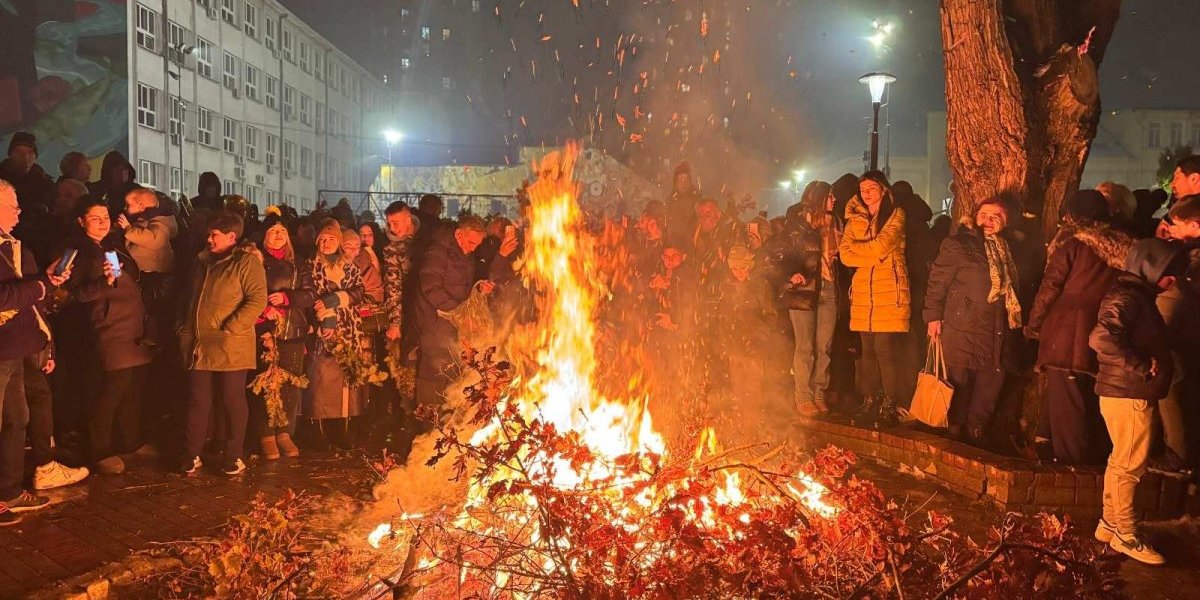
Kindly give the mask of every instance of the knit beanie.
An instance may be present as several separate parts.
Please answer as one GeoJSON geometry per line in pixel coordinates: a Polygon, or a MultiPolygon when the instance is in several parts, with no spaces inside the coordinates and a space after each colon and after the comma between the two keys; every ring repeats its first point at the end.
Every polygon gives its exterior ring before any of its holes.
{"type": "Polygon", "coordinates": [[[8,147],[8,153],[11,153],[14,148],[18,146],[26,146],[31,148],[36,156],[38,153],[38,149],[35,135],[29,132],[19,131],[13,134],[8,147]]]}

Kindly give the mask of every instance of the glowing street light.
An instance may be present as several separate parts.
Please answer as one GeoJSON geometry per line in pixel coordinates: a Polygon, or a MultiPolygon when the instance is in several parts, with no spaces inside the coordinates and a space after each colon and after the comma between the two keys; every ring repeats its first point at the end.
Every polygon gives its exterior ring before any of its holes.
{"type": "Polygon", "coordinates": [[[785,191],[790,191],[792,184],[792,180],[783,180],[779,182],[779,184],[781,189],[785,191]]]}
{"type": "Polygon", "coordinates": [[[893,32],[895,28],[893,23],[889,22],[881,22],[877,20],[872,22],[874,33],[866,38],[877,51],[886,47],[886,42],[893,32]]]}
{"type": "Polygon", "coordinates": [[[388,147],[388,164],[392,164],[392,148],[403,139],[403,133],[400,132],[393,129],[388,129],[381,132],[388,147]]]}
{"type": "Polygon", "coordinates": [[[805,169],[798,169],[793,171],[793,177],[795,183],[798,188],[803,185],[807,178],[807,173],[805,169]]]}
{"type": "Polygon", "coordinates": [[[871,96],[873,108],[873,117],[871,137],[870,170],[876,170],[878,166],[879,142],[879,118],[880,108],[888,85],[896,81],[896,77],[888,73],[882,72],[874,72],[860,77],[859,81],[867,85],[871,96]]]}

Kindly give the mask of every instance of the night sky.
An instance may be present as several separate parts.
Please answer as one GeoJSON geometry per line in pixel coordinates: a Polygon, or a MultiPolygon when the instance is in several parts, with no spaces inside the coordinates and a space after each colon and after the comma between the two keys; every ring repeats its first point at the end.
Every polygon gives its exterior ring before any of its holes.
{"type": "MultiPolygon", "coordinates": [[[[758,104],[750,110],[756,129],[731,143],[743,154],[752,155],[762,169],[785,171],[804,162],[855,155],[864,149],[870,98],[856,77],[872,70],[888,70],[900,78],[892,90],[892,151],[896,154],[924,154],[926,112],[944,109],[941,45],[936,0],[729,0],[725,3],[707,0],[709,5],[738,6],[742,25],[729,38],[732,48],[719,73],[735,80],[734,98],[752,94],[758,104]],[[873,32],[873,21],[894,23],[895,29],[882,49],[875,48],[867,39],[873,32]]],[[[1197,51],[1193,25],[1200,22],[1200,2],[1193,0],[1125,0],[1123,15],[1101,68],[1103,105],[1106,110],[1129,108],[1200,108],[1200,63],[1193,58],[1197,51]]],[[[570,8],[571,0],[523,0],[519,16],[506,15],[504,36],[523,41],[533,35],[532,21],[544,10],[547,20],[540,31],[555,37],[549,44],[562,44],[565,55],[595,31],[631,30],[653,38],[653,26],[646,28],[647,4],[655,4],[660,24],[662,11],[702,11],[702,0],[608,0],[608,12],[596,7],[606,0],[580,0],[582,19],[570,8]],[[590,25],[589,19],[619,19],[618,28],[609,22],[590,25]]],[[[354,11],[354,5],[377,5],[388,0],[282,0],[285,5],[369,69],[376,64],[366,35],[368,11],[354,11]]],[[[479,128],[482,144],[512,140],[554,143],[582,130],[578,119],[568,124],[569,107],[528,106],[536,101],[511,93],[504,98],[515,116],[530,116],[525,128],[497,123],[496,129],[479,128]]],[[[656,154],[675,160],[690,152],[676,140],[656,145],[657,123],[631,150],[629,140],[607,132],[616,128],[606,122],[607,148],[632,162],[656,154]]],[[[653,63],[662,45],[645,44],[638,69],[653,63]]],[[[649,82],[658,88],[671,88],[672,76],[667,72],[649,82]]],[[[570,96],[568,83],[562,89],[540,88],[542,96],[570,96]]],[[[528,66],[530,57],[519,51],[506,60],[528,66]]],[[[678,37],[700,37],[686,30],[680,17],[678,37]]],[[[534,39],[523,47],[545,55],[534,39]]],[[[517,0],[502,0],[506,11],[516,9],[517,0]]],[[[697,45],[711,54],[712,44],[697,45]]],[[[588,75],[567,72],[567,79],[588,75]]],[[[685,53],[687,46],[671,51],[685,53]]],[[[720,97],[710,104],[720,106],[720,97]]]]}

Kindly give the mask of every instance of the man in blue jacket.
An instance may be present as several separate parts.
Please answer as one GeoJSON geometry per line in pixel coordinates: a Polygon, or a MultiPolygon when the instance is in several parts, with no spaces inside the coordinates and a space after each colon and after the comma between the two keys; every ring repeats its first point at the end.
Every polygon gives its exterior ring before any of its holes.
{"type": "Polygon", "coordinates": [[[11,233],[18,223],[21,212],[13,185],[0,179],[0,421],[0,525],[11,525],[21,520],[18,513],[41,508],[48,504],[48,499],[34,495],[23,489],[24,442],[29,416],[24,387],[24,360],[42,349],[48,336],[46,325],[36,313],[35,304],[43,300],[53,288],[65,282],[69,276],[69,271],[61,275],[43,274],[38,271],[32,253],[11,233]]]}

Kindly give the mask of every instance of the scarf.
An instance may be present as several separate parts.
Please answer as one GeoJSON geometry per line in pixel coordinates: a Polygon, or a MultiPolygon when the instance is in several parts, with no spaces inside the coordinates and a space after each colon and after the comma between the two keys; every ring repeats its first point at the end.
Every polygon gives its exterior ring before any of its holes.
{"type": "Polygon", "coordinates": [[[1009,246],[1004,239],[994,235],[984,235],[984,248],[987,261],[991,285],[988,296],[988,303],[996,302],[1003,295],[1009,329],[1016,329],[1022,326],[1022,311],[1014,287],[1015,276],[1017,272],[1009,246]]]}

